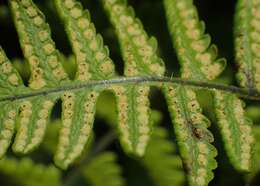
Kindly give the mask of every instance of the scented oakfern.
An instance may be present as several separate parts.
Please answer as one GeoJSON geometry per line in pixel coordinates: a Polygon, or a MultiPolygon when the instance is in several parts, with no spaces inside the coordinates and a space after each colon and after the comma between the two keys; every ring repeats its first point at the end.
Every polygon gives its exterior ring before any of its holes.
{"type": "MultiPolygon", "coordinates": [[[[157,53],[157,42],[155,38],[148,35],[141,22],[135,15],[133,8],[129,7],[125,0],[105,0],[101,2],[114,28],[119,43],[124,64],[124,76],[117,76],[108,48],[104,43],[101,35],[97,33],[88,10],[84,10],[81,4],[75,0],[55,0],[55,8],[65,28],[75,57],[76,73],[73,78],[64,70],[63,61],[67,59],[57,50],[51,35],[50,27],[46,22],[43,14],[31,0],[9,0],[11,10],[24,56],[29,63],[30,73],[29,85],[25,86],[19,74],[5,54],[4,50],[0,47],[0,156],[3,157],[11,143],[14,133],[16,133],[12,147],[14,152],[24,154],[32,151],[39,146],[43,139],[48,122],[54,105],[60,98],[62,103],[61,124],[58,143],[54,159],[57,166],[65,169],[75,161],[82,153],[86,144],[91,136],[98,97],[104,91],[110,91],[115,95],[117,108],[117,126],[120,136],[120,143],[126,153],[138,157],[143,157],[144,165],[150,167],[152,176],[154,170],[150,163],[155,157],[144,154],[153,129],[149,99],[150,87],[155,86],[161,90],[165,96],[172,120],[180,154],[190,185],[207,185],[213,177],[213,171],[217,166],[216,158],[217,150],[212,144],[214,140],[212,133],[207,129],[210,125],[210,120],[203,114],[202,109],[197,100],[195,87],[203,88],[211,91],[214,101],[214,107],[217,120],[226,150],[231,162],[236,169],[242,171],[250,171],[253,139],[251,122],[245,115],[243,109],[244,105],[237,95],[260,100],[259,85],[260,78],[259,55],[259,22],[260,4],[259,0],[238,0],[235,22],[235,44],[236,60],[239,67],[238,80],[242,88],[206,82],[217,78],[225,68],[226,60],[218,57],[216,45],[212,44],[209,34],[205,34],[205,23],[201,21],[192,0],[163,0],[168,26],[181,68],[181,79],[164,77],[165,64],[157,53]]],[[[114,155],[108,154],[97,158],[101,163],[113,161],[114,155]]],[[[94,162],[86,169],[100,170],[99,166],[94,162]]],[[[167,151],[169,145],[165,143],[161,150],[167,151]]],[[[87,171],[86,177],[92,178],[91,171],[87,171]]],[[[158,152],[158,157],[165,158],[158,152]]],[[[156,147],[155,152],[161,149],[156,147]]],[[[115,173],[118,168],[114,166],[115,173]]]]}

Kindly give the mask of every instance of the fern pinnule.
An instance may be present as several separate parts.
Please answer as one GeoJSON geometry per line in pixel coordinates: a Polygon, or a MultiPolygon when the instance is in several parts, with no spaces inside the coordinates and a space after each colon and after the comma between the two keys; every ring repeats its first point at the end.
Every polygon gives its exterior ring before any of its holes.
{"type": "Polygon", "coordinates": [[[164,87],[164,93],[168,104],[168,108],[171,116],[180,152],[183,162],[184,166],[187,171],[188,180],[190,185],[207,185],[209,181],[213,178],[213,174],[211,170],[217,168],[217,163],[215,159],[214,159],[217,154],[215,147],[211,144],[214,140],[213,136],[209,130],[207,129],[210,125],[210,121],[202,114],[202,110],[196,98],[196,93],[192,90],[184,87],[174,86],[170,86],[168,87],[164,87]]]}
{"type": "Polygon", "coordinates": [[[0,123],[1,121],[0,130],[0,143],[1,147],[0,152],[0,157],[2,157],[6,152],[12,140],[12,137],[15,131],[16,115],[17,117],[18,112],[17,105],[13,104],[9,104],[4,103],[0,104],[1,108],[3,108],[5,112],[1,112],[0,115],[0,123]]]}
{"type": "MultiPolygon", "coordinates": [[[[189,185],[207,185],[208,183],[213,177],[212,169],[215,169],[217,165],[215,158],[217,152],[214,146],[210,144],[214,139],[210,131],[207,129],[210,125],[210,121],[202,114],[202,110],[196,98],[196,95],[194,91],[185,87],[173,86],[165,86],[164,91],[168,106],[174,126],[177,139],[183,161],[188,173],[189,185]]],[[[164,3],[169,30],[172,36],[173,43],[179,60],[181,65],[181,77],[202,80],[215,78],[223,69],[225,65],[225,59],[216,59],[217,55],[217,49],[215,45],[210,45],[210,37],[208,34],[204,34],[205,28],[205,24],[201,21],[199,21],[196,8],[191,0],[178,1],[172,0],[165,0],[164,3]]]]}
{"type": "Polygon", "coordinates": [[[231,162],[236,169],[243,171],[249,171],[251,166],[253,145],[254,139],[252,132],[252,121],[248,118],[245,115],[243,107],[244,107],[244,103],[234,95],[230,94],[225,94],[216,91],[214,94],[215,111],[218,122],[219,127],[221,132],[226,150],[231,162]]]}
{"type": "Polygon", "coordinates": [[[19,74],[13,66],[7,57],[1,46],[0,49],[0,62],[1,72],[0,77],[1,85],[0,89],[2,90],[0,92],[1,96],[10,94],[14,92],[19,88],[24,87],[23,84],[23,82],[19,74]]]}
{"type": "Polygon", "coordinates": [[[56,50],[55,45],[51,37],[49,25],[45,22],[45,18],[44,16],[31,0],[24,0],[20,1],[16,0],[11,0],[10,2],[11,10],[13,14],[15,25],[17,29],[20,40],[20,42],[24,55],[28,61],[30,65],[31,75],[29,83],[29,87],[33,89],[39,89],[45,87],[49,87],[56,86],[63,82],[68,80],[67,75],[64,70],[60,62],[59,57],[58,51],[56,50]]]}
{"type": "Polygon", "coordinates": [[[256,0],[244,1],[246,0],[239,0],[237,3],[235,18],[234,32],[235,42],[235,46],[236,62],[239,68],[238,69],[237,78],[241,86],[247,88],[260,90],[260,56],[259,52],[260,48],[260,6],[260,2],[256,0]]]}
{"type": "MultiPolygon", "coordinates": [[[[0,121],[1,122],[0,129],[0,146],[1,144],[0,153],[0,157],[2,157],[5,153],[7,149],[10,144],[15,130],[15,126],[17,118],[18,113],[19,105],[16,101],[16,103],[2,102],[0,105],[3,110],[1,111],[0,116],[1,114],[0,121]]],[[[0,81],[1,85],[0,88],[1,96],[13,94],[17,91],[23,91],[24,87],[23,83],[18,73],[12,65],[1,47],[0,48],[0,71],[1,69],[0,77],[0,81]]]]}
{"type": "Polygon", "coordinates": [[[112,61],[109,56],[109,52],[108,47],[103,44],[103,40],[100,34],[97,34],[94,25],[91,21],[90,16],[88,10],[83,10],[82,5],[78,2],[74,0],[64,0],[66,1],[59,0],[55,0],[56,7],[60,16],[63,20],[65,24],[66,31],[69,37],[75,56],[76,56],[77,68],[76,80],[82,81],[86,81],[92,79],[106,79],[114,76],[114,66],[112,61]]]}
{"type": "Polygon", "coordinates": [[[56,97],[50,97],[47,99],[44,97],[39,97],[41,98],[37,98],[29,99],[20,103],[20,117],[18,121],[18,129],[13,146],[13,150],[16,152],[21,153],[27,153],[31,151],[35,148],[41,143],[44,136],[47,125],[49,121],[50,114],[55,101],[56,97]]]}
{"type": "Polygon", "coordinates": [[[181,72],[183,78],[190,78],[198,80],[211,80],[217,77],[223,70],[225,68],[226,60],[222,58],[217,59],[217,48],[214,44],[210,46],[210,37],[208,34],[204,34],[205,30],[205,26],[204,22],[200,21],[198,15],[196,8],[193,4],[193,0],[185,0],[181,1],[175,0],[164,0],[165,8],[169,30],[171,34],[174,45],[176,49],[177,56],[181,64],[181,72]]]}
{"type": "Polygon", "coordinates": [[[60,130],[58,145],[57,150],[55,154],[55,163],[61,168],[65,169],[77,158],[78,158],[83,151],[85,146],[89,139],[91,134],[94,120],[96,101],[100,91],[92,91],[80,91],[75,93],[71,92],[65,92],[62,97],[62,126],[60,130]]]}
{"type": "MultiPolygon", "coordinates": [[[[225,59],[215,60],[217,56],[217,51],[215,45],[209,46],[209,40],[199,45],[198,41],[205,41],[205,35],[203,35],[205,27],[199,22],[197,12],[192,0],[177,1],[165,0],[165,6],[168,23],[170,31],[171,32],[177,53],[178,59],[180,60],[184,75],[182,77],[190,78],[198,80],[211,80],[217,77],[221,73],[225,66],[225,59]],[[181,34],[185,27],[187,31],[181,34]],[[202,75],[206,72],[209,76],[202,75]],[[196,60],[202,61],[199,63],[196,60]],[[179,12],[176,14],[172,12],[179,12]]],[[[222,100],[223,97],[230,97],[224,93],[215,92],[213,93],[215,102],[215,110],[224,113],[220,115],[217,113],[217,123],[221,129],[221,133],[225,142],[226,148],[228,155],[232,159],[231,161],[236,168],[240,170],[248,170],[249,166],[247,164],[251,158],[250,151],[252,144],[251,140],[240,143],[234,146],[231,141],[236,141],[237,137],[235,132],[230,130],[235,127],[241,134],[243,130],[240,130],[244,125],[250,128],[249,122],[242,112],[237,113],[227,111],[230,110],[234,110],[233,104],[228,104],[222,100]],[[241,155],[246,156],[243,162],[235,158],[235,160],[231,157],[238,156],[237,152],[241,155]],[[231,113],[233,118],[243,118],[237,122],[229,119],[231,113]],[[249,148],[249,153],[245,155],[243,147],[249,148]],[[226,140],[226,133],[229,133],[228,139],[233,139],[231,140],[226,140]],[[223,130],[222,124],[225,123],[225,129],[229,131],[223,130]],[[227,108],[224,111],[223,108],[227,108]]],[[[244,133],[249,139],[251,135],[248,133],[244,133]]],[[[241,102],[236,96],[235,98],[237,103],[241,102]]],[[[237,109],[241,109],[240,104],[237,109]]],[[[206,39],[210,37],[206,35],[206,39]]]]}
{"type": "MultiPolygon", "coordinates": [[[[109,52],[107,47],[103,45],[103,40],[101,35],[97,34],[94,25],[91,21],[89,13],[87,10],[83,10],[82,5],[78,2],[74,0],[64,0],[66,1],[56,0],[55,3],[59,14],[63,21],[76,58],[76,64],[77,68],[75,81],[80,81],[82,82],[90,80],[107,79],[112,77],[115,75],[113,63],[109,56],[109,52]]],[[[62,115],[62,128],[60,134],[60,138],[55,158],[56,163],[62,167],[65,168],[80,155],[83,150],[85,143],[87,142],[91,132],[94,119],[96,101],[102,89],[96,90],[89,91],[79,91],[75,93],[69,92],[63,94],[62,101],[63,114],[62,115]]]]}
{"type": "MultiPolygon", "coordinates": [[[[252,121],[245,116],[243,108],[244,107],[242,101],[236,96],[218,92],[214,92],[214,98],[216,114],[220,130],[223,137],[224,144],[227,150],[227,153],[231,161],[235,168],[241,171],[249,171],[251,167],[252,153],[254,138],[252,132],[252,121]]],[[[252,40],[252,35],[257,35],[257,30],[256,26],[257,18],[255,18],[258,8],[257,1],[238,1],[237,4],[234,33],[235,35],[235,43],[236,61],[239,67],[239,71],[237,77],[241,86],[251,89],[259,89],[259,70],[260,68],[257,61],[259,56],[257,58],[257,37],[252,40]],[[254,16],[250,15],[254,13],[254,16]]]]}
{"type": "Polygon", "coordinates": [[[120,45],[123,57],[125,64],[124,73],[126,76],[147,75],[151,75],[155,74],[160,76],[163,75],[165,70],[163,61],[158,57],[156,53],[157,47],[157,40],[153,37],[149,38],[147,34],[143,28],[143,26],[139,19],[135,17],[134,11],[131,7],[127,6],[127,2],[124,0],[103,0],[104,7],[109,16],[111,22],[115,28],[116,32],[120,45]]]}
{"type": "MultiPolygon", "coordinates": [[[[157,74],[155,75],[163,75],[164,71],[164,65],[161,59],[156,54],[157,45],[155,38],[148,38],[148,37],[140,21],[135,17],[134,10],[126,5],[126,1],[118,0],[104,0],[103,4],[109,16],[111,22],[115,28],[120,45],[125,64],[124,73],[125,76],[145,75],[157,74]]],[[[145,152],[145,148],[147,145],[151,131],[150,112],[148,95],[150,90],[149,86],[143,86],[129,85],[127,86],[115,86],[112,88],[117,98],[117,104],[119,128],[121,135],[121,141],[127,152],[142,156],[145,152]]]]}
{"type": "MultiPolygon", "coordinates": [[[[58,60],[58,52],[55,48],[55,45],[51,38],[49,26],[45,21],[44,15],[40,11],[33,3],[31,0],[22,0],[24,1],[11,0],[10,4],[17,30],[19,35],[20,41],[24,54],[30,65],[31,75],[29,83],[29,87],[32,89],[37,89],[45,87],[52,87],[68,81],[67,75],[58,60]],[[50,64],[56,64],[53,66],[50,64]]],[[[28,152],[35,148],[41,142],[44,135],[49,116],[57,96],[50,96],[48,99],[44,98],[32,98],[20,103],[21,112],[18,126],[18,130],[13,147],[14,151],[22,153],[28,152]],[[32,113],[33,109],[35,113],[32,113]]],[[[28,91],[28,89],[22,91],[20,92],[28,91]]]]}

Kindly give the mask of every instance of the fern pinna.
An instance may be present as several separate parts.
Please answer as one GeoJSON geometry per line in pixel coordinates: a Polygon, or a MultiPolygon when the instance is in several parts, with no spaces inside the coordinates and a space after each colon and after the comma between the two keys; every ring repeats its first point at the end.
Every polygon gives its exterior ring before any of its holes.
{"type": "Polygon", "coordinates": [[[225,69],[226,59],[217,57],[217,48],[211,41],[209,34],[205,34],[205,23],[200,20],[192,0],[163,0],[169,30],[177,56],[181,66],[181,79],[164,77],[165,65],[162,59],[157,55],[157,42],[155,38],[148,36],[141,22],[135,15],[133,8],[129,7],[125,0],[101,0],[102,4],[116,33],[124,62],[124,76],[118,76],[115,70],[113,62],[109,55],[108,47],[104,43],[101,35],[97,33],[94,25],[91,20],[89,11],[83,9],[82,5],[75,0],[54,0],[55,6],[60,19],[63,23],[76,59],[76,78],[70,79],[61,62],[63,58],[61,53],[57,50],[51,36],[51,32],[43,14],[31,0],[9,0],[9,3],[25,59],[29,62],[30,70],[29,86],[25,86],[19,74],[10,62],[2,48],[0,50],[0,103],[1,109],[0,116],[0,157],[4,156],[12,140],[13,134],[17,132],[12,147],[16,153],[27,153],[32,151],[42,142],[52,109],[58,99],[62,99],[62,124],[60,131],[58,144],[54,159],[57,166],[65,169],[79,157],[91,135],[96,108],[96,102],[101,92],[108,90],[114,93],[117,103],[118,122],[117,126],[120,136],[120,141],[125,153],[140,157],[145,156],[145,151],[153,129],[149,99],[150,86],[155,86],[161,89],[165,95],[175,132],[179,150],[187,175],[189,185],[206,186],[213,177],[213,171],[217,166],[216,158],[218,150],[211,144],[214,140],[212,133],[207,129],[210,125],[210,120],[204,115],[197,99],[195,87],[204,88],[211,91],[214,101],[214,108],[218,126],[223,139],[226,151],[231,162],[236,169],[242,171],[249,171],[251,166],[252,146],[254,139],[252,133],[252,122],[245,115],[243,103],[236,94],[249,98],[259,99],[260,64],[259,59],[259,22],[260,4],[259,0],[239,0],[237,6],[234,31],[236,60],[239,68],[237,78],[242,88],[211,83],[207,82],[216,78],[225,69]]]}

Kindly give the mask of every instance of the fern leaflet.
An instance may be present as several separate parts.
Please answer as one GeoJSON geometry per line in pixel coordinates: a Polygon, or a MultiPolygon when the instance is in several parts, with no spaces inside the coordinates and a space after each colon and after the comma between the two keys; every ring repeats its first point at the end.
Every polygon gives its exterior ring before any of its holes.
{"type": "Polygon", "coordinates": [[[236,61],[239,67],[239,71],[237,75],[237,79],[239,80],[241,86],[246,87],[251,89],[255,89],[260,90],[260,57],[259,53],[260,47],[259,43],[260,41],[260,29],[259,27],[260,23],[259,18],[260,20],[260,2],[256,0],[244,1],[246,0],[239,0],[237,3],[235,19],[235,26],[234,31],[235,43],[236,61]]]}
{"type": "MultiPolygon", "coordinates": [[[[104,0],[103,4],[109,15],[111,22],[115,27],[118,38],[125,63],[124,72],[125,76],[148,75],[154,74],[161,75],[164,73],[164,65],[161,59],[155,54],[157,43],[154,38],[149,38],[144,30],[140,21],[136,17],[135,19],[134,11],[131,7],[127,7],[126,1],[116,0],[117,1],[104,0]]],[[[119,114],[118,119],[122,142],[128,152],[142,156],[148,141],[152,126],[149,124],[150,116],[149,102],[148,98],[149,90],[149,86],[141,86],[117,86],[113,88],[118,102],[117,106],[119,114]]]]}
{"type": "MultiPolygon", "coordinates": [[[[183,77],[199,80],[211,80],[217,77],[221,73],[225,66],[225,59],[221,58],[216,60],[217,56],[217,49],[215,45],[210,45],[209,35],[204,34],[205,27],[203,23],[199,21],[196,8],[194,6],[192,0],[178,1],[165,0],[165,7],[170,31],[173,37],[173,41],[177,51],[177,55],[182,67],[183,77]],[[173,13],[177,11],[177,14],[173,13]]],[[[235,112],[225,112],[221,115],[217,114],[219,128],[222,128],[223,123],[227,124],[226,129],[235,128],[241,132],[240,128],[241,128],[245,125],[250,128],[247,120],[242,112],[235,113],[235,112]],[[237,117],[242,118],[239,122],[231,122],[228,117],[223,117],[231,114],[233,118],[237,117]],[[239,116],[233,115],[235,114],[239,114],[239,116]]],[[[228,154],[231,159],[239,153],[240,157],[246,150],[243,149],[242,145],[246,145],[251,151],[252,141],[247,141],[236,146],[233,145],[230,140],[225,140],[225,131],[221,130],[228,154]]],[[[220,108],[229,108],[229,110],[234,110],[233,106],[222,101],[221,97],[226,97],[225,93],[213,93],[215,102],[219,104],[215,106],[217,111],[220,108]]],[[[234,166],[240,170],[248,170],[250,165],[251,153],[249,152],[245,160],[247,163],[242,165],[240,160],[236,159],[232,162],[234,166]]],[[[236,142],[236,133],[229,132],[230,134],[229,138],[236,142]]],[[[251,134],[247,132],[246,134],[249,139],[251,134]]],[[[235,96],[236,102],[240,102],[235,96]]]]}

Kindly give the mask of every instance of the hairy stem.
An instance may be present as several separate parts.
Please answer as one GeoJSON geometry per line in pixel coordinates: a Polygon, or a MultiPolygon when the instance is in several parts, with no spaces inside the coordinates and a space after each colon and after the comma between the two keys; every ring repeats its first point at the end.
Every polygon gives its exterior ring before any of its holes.
{"type": "Polygon", "coordinates": [[[201,89],[218,90],[225,92],[233,93],[237,95],[246,99],[256,100],[260,100],[260,92],[255,90],[236,87],[236,86],[220,84],[207,82],[190,80],[186,79],[172,77],[144,76],[140,76],[134,77],[121,77],[113,79],[105,80],[99,80],[91,81],[84,83],[77,83],[69,84],[52,88],[43,89],[39,91],[32,91],[29,93],[25,93],[17,95],[5,96],[0,98],[0,102],[9,101],[13,101],[25,99],[32,97],[53,95],[56,94],[60,94],[65,91],[78,91],[84,89],[92,89],[96,87],[108,87],[115,84],[141,84],[153,86],[158,86],[164,84],[177,84],[181,86],[187,86],[201,89]]]}

